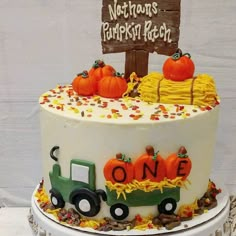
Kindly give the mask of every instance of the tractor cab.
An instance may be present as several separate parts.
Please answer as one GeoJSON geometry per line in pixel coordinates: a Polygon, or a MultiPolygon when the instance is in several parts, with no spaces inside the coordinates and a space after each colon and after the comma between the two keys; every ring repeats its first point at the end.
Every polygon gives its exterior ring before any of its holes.
{"type": "Polygon", "coordinates": [[[55,157],[53,153],[56,149],[55,148],[51,154],[56,162],[53,166],[52,170],[49,174],[52,187],[50,191],[51,195],[51,202],[56,208],[60,208],[64,207],[66,201],[75,205],[75,207],[82,215],[87,216],[93,216],[97,214],[100,210],[100,194],[102,199],[106,201],[106,193],[102,190],[96,190],[95,183],[95,164],[91,162],[84,160],[76,159],[72,159],[70,163],[70,177],[68,178],[61,175],[61,168],[56,157],[55,157]]]}

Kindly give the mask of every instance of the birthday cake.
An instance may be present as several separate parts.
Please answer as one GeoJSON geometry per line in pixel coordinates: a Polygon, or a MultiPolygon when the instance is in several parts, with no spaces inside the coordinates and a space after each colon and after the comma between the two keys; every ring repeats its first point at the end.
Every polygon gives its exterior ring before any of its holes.
{"type": "Polygon", "coordinates": [[[42,145],[43,178],[34,195],[35,202],[42,211],[52,215],[52,219],[61,224],[81,230],[110,231],[139,229],[144,230],[165,228],[169,230],[180,225],[182,221],[192,219],[217,205],[217,195],[221,192],[209,178],[213,160],[219,108],[220,102],[213,77],[207,74],[196,74],[194,63],[189,53],[184,54],[177,48],[178,34],[173,37],[173,27],[179,24],[176,15],[180,7],[180,1],[174,1],[168,6],[160,1],[146,1],[146,4],[121,1],[109,1],[103,0],[102,44],[104,53],[127,50],[125,74],[118,73],[115,68],[101,60],[96,60],[92,67],[80,73],[66,85],[59,85],[41,95],[39,100],[41,125],[42,145]],[[163,64],[163,71],[148,73],[144,63],[154,47],[158,53],[172,54],[163,64]],[[166,13],[174,24],[160,23],[158,28],[155,24],[155,14],[159,17],[166,13]],[[132,19],[132,23],[122,25],[115,22],[121,18],[132,19]],[[137,17],[147,18],[143,24],[138,24],[137,17]],[[144,45],[140,42],[142,34],[144,45]],[[162,45],[156,45],[160,39],[162,45]],[[171,18],[172,10],[175,17],[171,18]],[[138,60],[140,56],[145,60],[138,60]],[[141,47],[148,50],[140,50],[141,47]]]}

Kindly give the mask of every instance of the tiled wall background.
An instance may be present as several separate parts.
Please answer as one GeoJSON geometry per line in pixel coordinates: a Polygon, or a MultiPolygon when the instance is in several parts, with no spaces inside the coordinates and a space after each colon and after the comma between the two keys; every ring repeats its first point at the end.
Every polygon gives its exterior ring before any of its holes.
{"type": "MultiPolygon", "coordinates": [[[[100,38],[101,12],[102,0],[0,0],[0,206],[29,206],[31,195],[37,183],[41,180],[42,174],[41,164],[39,119],[38,115],[39,109],[37,101],[40,94],[60,83],[69,83],[78,72],[90,68],[95,59],[100,58],[111,64],[120,72],[124,72],[124,53],[102,55],[100,38]]],[[[218,0],[197,1],[193,0],[182,0],[181,32],[179,46],[185,51],[191,52],[196,65],[196,71],[200,73],[206,72],[214,76],[222,102],[213,173],[218,176],[226,183],[231,194],[236,193],[236,157],[235,153],[236,137],[236,21],[235,13],[236,9],[236,0],[218,0]]],[[[155,54],[151,54],[149,70],[160,71],[165,57],[155,54]]]]}

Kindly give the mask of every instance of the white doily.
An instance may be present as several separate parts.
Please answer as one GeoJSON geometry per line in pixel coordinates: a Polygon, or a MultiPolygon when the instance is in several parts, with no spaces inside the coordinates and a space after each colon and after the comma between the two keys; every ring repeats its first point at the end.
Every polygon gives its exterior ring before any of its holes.
{"type": "MultiPolygon", "coordinates": [[[[226,222],[226,223],[230,228],[231,234],[229,235],[234,236],[236,236],[236,196],[230,196],[230,211],[229,216],[226,222]]],[[[46,232],[44,230],[44,232],[39,229],[38,230],[38,225],[34,220],[34,218],[30,210],[28,217],[28,220],[34,234],[37,235],[41,236],[46,236],[46,232]]]]}
{"type": "Polygon", "coordinates": [[[230,211],[229,216],[227,222],[229,223],[231,231],[231,236],[236,236],[236,196],[230,196],[230,211]]]}

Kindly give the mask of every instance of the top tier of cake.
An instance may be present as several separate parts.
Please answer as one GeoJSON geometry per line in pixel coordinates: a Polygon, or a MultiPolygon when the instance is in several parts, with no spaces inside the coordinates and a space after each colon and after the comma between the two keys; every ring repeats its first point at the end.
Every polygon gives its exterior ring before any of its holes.
{"type": "Polygon", "coordinates": [[[69,118],[78,120],[110,123],[119,124],[128,124],[147,123],[166,122],[190,118],[200,115],[214,109],[214,106],[201,106],[191,105],[173,104],[151,103],[142,101],[138,98],[127,98],[111,99],[98,96],[86,96],[88,97],[79,96],[74,92],[71,85],[65,85],[63,86],[58,86],[41,95],[39,100],[41,107],[50,112],[69,118]]]}

